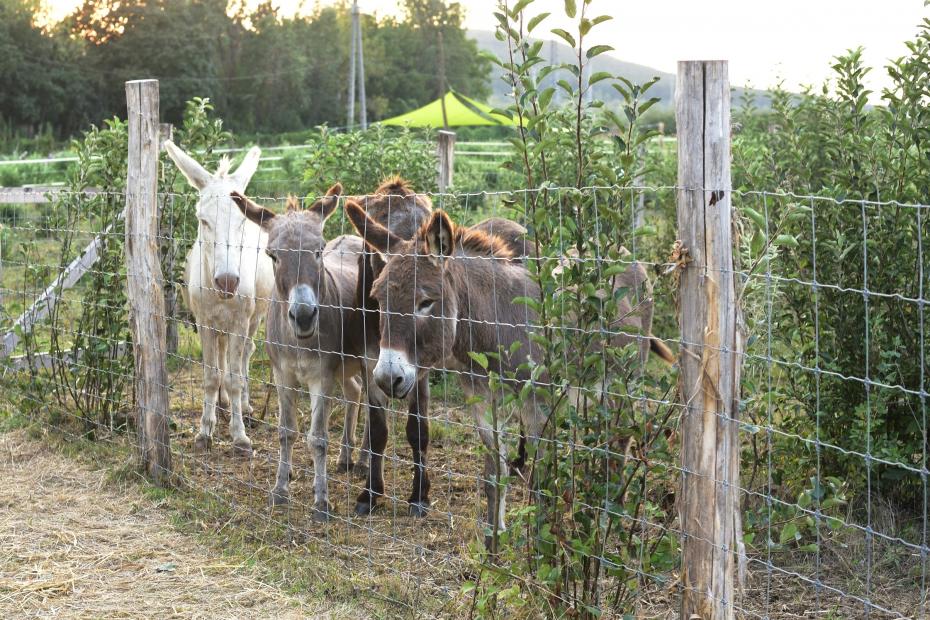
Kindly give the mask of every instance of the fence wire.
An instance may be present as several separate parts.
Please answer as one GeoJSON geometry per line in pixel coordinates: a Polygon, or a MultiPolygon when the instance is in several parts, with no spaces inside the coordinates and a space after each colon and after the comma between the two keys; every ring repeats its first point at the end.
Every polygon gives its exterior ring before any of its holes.
{"type": "MultiPolygon", "coordinates": [[[[528,432],[520,412],[547,411],[546,393],[576,400],[563,428],[541,431],[536,452],[565,458],[573,490],[598,477],[585,463],[606,464],[606,492],[566,498],[572,513],[595,515],[606,544],[577,556],[596,560],[600,611],[608,617],[626,612],[642,617],[673,616],[684,586],[678,564],[682,532],[677,517],[680,486],[703,475],[682,467],[677,368],[645,354],[653,340],[677,350],[684,344],[678,336],[676,274],[687,265],[670,257],[676,240],[675,187],[637,186],[384,196],[384,222],[400,221],[417,198],[447,211],[457,226],[471,227],[492,216],[518,221],[531,232],[521,253],[505,248],[500,231],[456,237],[466,249],[458,272],[426,242],[375,249],[348,238],[323,258],[322,244],[358,232],[344,215],[345,196],[324,226],[301,210],[287,216],[281,196],[247,195],[251,202],[276,214],[271,232],[259,236],[230,200],[180,193],[158,195],[164,211],[158,239],[166,279],[158,285],[181,298],[166,311],[168,380],[174,483],[192,498],[190,517],[218,530],[232,528],[245,540],[341,569],[339,586],[413,614],[460,616],[470,612],[484,538],[493,532],[485,491],[495,480],[485,467],[482,431],[515,459],[528,432]],[[529,334],[591,347],[591,356],[605,358],[606,343],[623,343],[604,367],[625,375],[575,383],[553,372],[535,376],[536,390],[517,396],[506,376],[482,390],[489,369],[506,365],[492,355],[518,341],[535,353],[546,348],[529,334]],[[593,296],[602,316],[579,321],[560,284],[580,273],[621,274],[642,268],[653,293],[634,286],[572,290],[573,297],[593,296]],[[304,441],[281,432],[279,397],[297,397],[301,432],[326,422],[304,441]],[[610,438],[574,432],[588,403],[600,403],[610,438]],[[537,247],[532,209],[541,200],[549,210],[550,244],[537,247]],[[383,453],[369,448],[378,431],[368,414],[372,404],[384,406],[388,429],[383,453]],[[560,299],[565,312],[544,322],[536,305],[514,298],[560,299]],[[192,248],[207,258],[186,268],[202,272],[201,283],[183,292],[186,262],[192,248]],[[244,368],[207,350],[256,349],[244,368]],[[367,283],[383,305],[366,314],[358,312],[367,283]],[[251,387],[243,408],[222,396],[238,386],[251,387]],[[377,281],[358,267],[373,259],[387,265],[377,281]],[[280,470],[282,442],[294,450],[290,473],[280,470]],[[365,466],[383,457],[383,490],[365,466]],[[548,273],[553,287],[540,293],[532,274],[548,273]],[[377,500],[377,509],[356,514],[364,493],[377,500]],[[621,240],[628,254],[606,254],[610,239],[621,240]],[[320,464],[327,462],[326,501],[321,503],[320,464]],[[258,292],[254,275],[264,270],[274,279],[258,292]],[[623,299],[631,310],[617,315],[604,306],[623,299]],[[577,230],[596,244],[578,253],[577,230]],[[594,207],[583,222],[576,207],[584,200],[594,207]],[[630,322],[651,301],[649,321],[630,322]],[[304,339],[294,334],[315,320],[316,328],[304,339]],[[328,359],[332,376],[322,377],[316,367],[328,359]],[[628,485],[611,488],[613,468],[628,485]],[[395,380],[409,390],[390,399],[395,380]],[[358,405],[358,431],[346,415],[358,405]],[[360,406],[346,395],[361,388],[360,406]],[[429,405],[416,384],[429,385],[429,405]],[[411,499],[426,516],[411,516],[411,499]]],[[[743,617],[928,617],[928,503],[926,322],[928,206],[753,191],[734,191],[734,272],[738,288],[745,339],[739,420],[707,411],[739,426],[742,545],[727,547],[748,569],[732,607],[743,617]]],[[[4,376],[7,392],[31,417],[77,439],[89,436],[123,450],[132,445],[133,364],[123,291],[127,278],[143,277],[122,267],[122,192],[60,193],[51,205],[25,205],[4,211],[1,248],[3,331],[14,335],[4,376]],[[49,284],[97,238],[102,250],[73,287],[42,298],[49,284]],[[49,314],[30,329],[15,328],[16,320],[39,303],[49,314]]],[[[540,477],[512,469],[507,495],[508,521],[542,501],[540,477]]],[[[542,582],[520,572],[502,554],[497,566],[529,595],[542,582]]],[[[529,548],[541,549],[549,542],[540,529],[526,528],[529,548]]],[[[573,350],[563,346],[551,368],[571,369],[573,350]]],[[[374,215],[376,197],[354,198],[374,215]]],[[[570,594],[553,586],[545,595],[571,601],[570,594]]]]}

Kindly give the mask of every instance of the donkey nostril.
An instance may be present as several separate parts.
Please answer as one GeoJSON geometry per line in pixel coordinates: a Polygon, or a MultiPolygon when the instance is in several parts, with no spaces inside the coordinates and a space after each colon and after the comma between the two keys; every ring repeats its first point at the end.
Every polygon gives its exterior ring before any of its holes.
{"type": "Polygon", "coordinates": [[[404,380],[402,376],[397,376],[394,380],[392,385],[393,393],[398,394],[402,386],[404,380]]]}
{"type": "Polygon", "coordinates": [[[219,276],[215,277],[214,282],[218,291],[229,294],[235,293],[238,287],[240,277],[228,274],[224,274],[219,276]]]}

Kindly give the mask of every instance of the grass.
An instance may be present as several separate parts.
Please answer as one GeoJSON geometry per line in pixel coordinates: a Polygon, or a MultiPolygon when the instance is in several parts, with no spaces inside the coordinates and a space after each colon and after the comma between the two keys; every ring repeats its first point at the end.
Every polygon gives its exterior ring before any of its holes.
{"type": "Polygon", "coordinates": [[[134,464],[133,449],[123,436],[111,436],[102,441],[91,441],[71,434],[60,428],[49,428],[5,407],[0,416],[0,432],[9,433],[25,431],[31,439],[36,440],[60,454],[83,465],[108,469],[107,482],[111,488],[133,487],[167,516],[175,530],[191,537],[231,564],[240,564],[256,571],[264,582],[280,584],[285,591],[343,607],[349,606],[355,615],[361,611],[374,616],[394,616],[406,606],[389,602],[404,591],[402,585],[383,579],[378,586],[385,594],[358,600],[360,585],[340,566],[330,561],[332,555],[309,542],[301,540],[299,533],[285,523],[268,520],[261,530],[241,527],[228,504],[220,498],[185,484],[183,474],[177,477],[178,484],[170,489],[151,486],[139,473],[134,464]],[[288,541],[284,544],[269,544],[269,540],[288,541]]]}

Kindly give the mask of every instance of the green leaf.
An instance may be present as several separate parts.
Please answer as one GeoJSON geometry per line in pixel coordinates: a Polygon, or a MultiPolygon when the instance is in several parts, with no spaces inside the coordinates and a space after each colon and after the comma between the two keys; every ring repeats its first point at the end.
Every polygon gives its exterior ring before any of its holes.
{"type": "Polygon", "coordinates": [[[788,523],[782,530],[779,537],[779,544],[783,545],[789,542],[801,538],[796,524],[792,523],[788,523]]]}
{"type": "Polygon", "coordinates": [[[792,235],[785,234],[781,234],[776,237],[773,243],[776,245],[784,245],[789,246],[793,248],[798,248],[799,244],[796,238],[792,235]]]}
{"type": "Polygon", "coordinates": [[[588,49],[586,55],[588,59],[593,58],[601,54],[614,50],[615,48],[609,45],[597,45],[588,49]]]}
{"type": "Polygon", "coordinates": [[[601,71],[593,74],[589,77],[588,82],[590,86],[604,80],[608,79],[612,79],[614,77],[612,73],[605,71],[601,71]]]}
{"type": "Polygon", "coordinates": [[[563,29],[558,28],[550,30],[552,33],[560,37],[566,42],[573,48],[577,46],[576,42],[573,36],[568,32],[563,29]]]}
{"type": "Polygon", "coordinates": [[[539,96],[539,104],[540,108],[545,109],[548,107],[555,92],[555,87],[548,87],[541,92],[539,96]]]}
{"type": "Polygon", "coordinates": [[[510,13],[512,18],[516,18],[528,5],[536,0],[519,0],[514,6],[510,13]]]}
{"type": "Polygon", "coordinates": [[[565,0],[564,4],[565,10],[566,15],[570,18],[574,18],[577,12],[577,8],[575,0],[565,0]]]}
{"type": "Polygon", "coordinates": [[[540,23],[548,17],[552,13],[545,12],[535,16],[529,20],[527,27],[527,32],[529,33],[533,31],[540,23]]]}
{"type": "Polygon", "coordinates": [[[488,357],[483,353],[471,351],[468,354],[470,358],[478,364],[482,369],[487,370],[488,366],[488,357]]]}
{"type": "Polygon", "coordinates": [[[762,214],[750,207],[743,207],[742,209],[745,214],[756,224],[760,231],[764,231],[766,227],[766,222],[764,217],[762,214]]]}

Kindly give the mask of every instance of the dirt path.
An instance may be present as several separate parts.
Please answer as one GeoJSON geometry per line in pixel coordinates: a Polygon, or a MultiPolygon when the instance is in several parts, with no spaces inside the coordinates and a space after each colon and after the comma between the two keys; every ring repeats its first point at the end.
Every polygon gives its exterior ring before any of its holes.
{"type": "Polygon", "coordinates": [[[258,571],[234,559],[222,557],[173,528],[164,512],[132,486],[121,488],[106,481],[106,475],[56,453],[21,432],[0,434],[0,617],[111,618],[292,618],[344,616],[295,596],[261,580],[258,571]]]}

